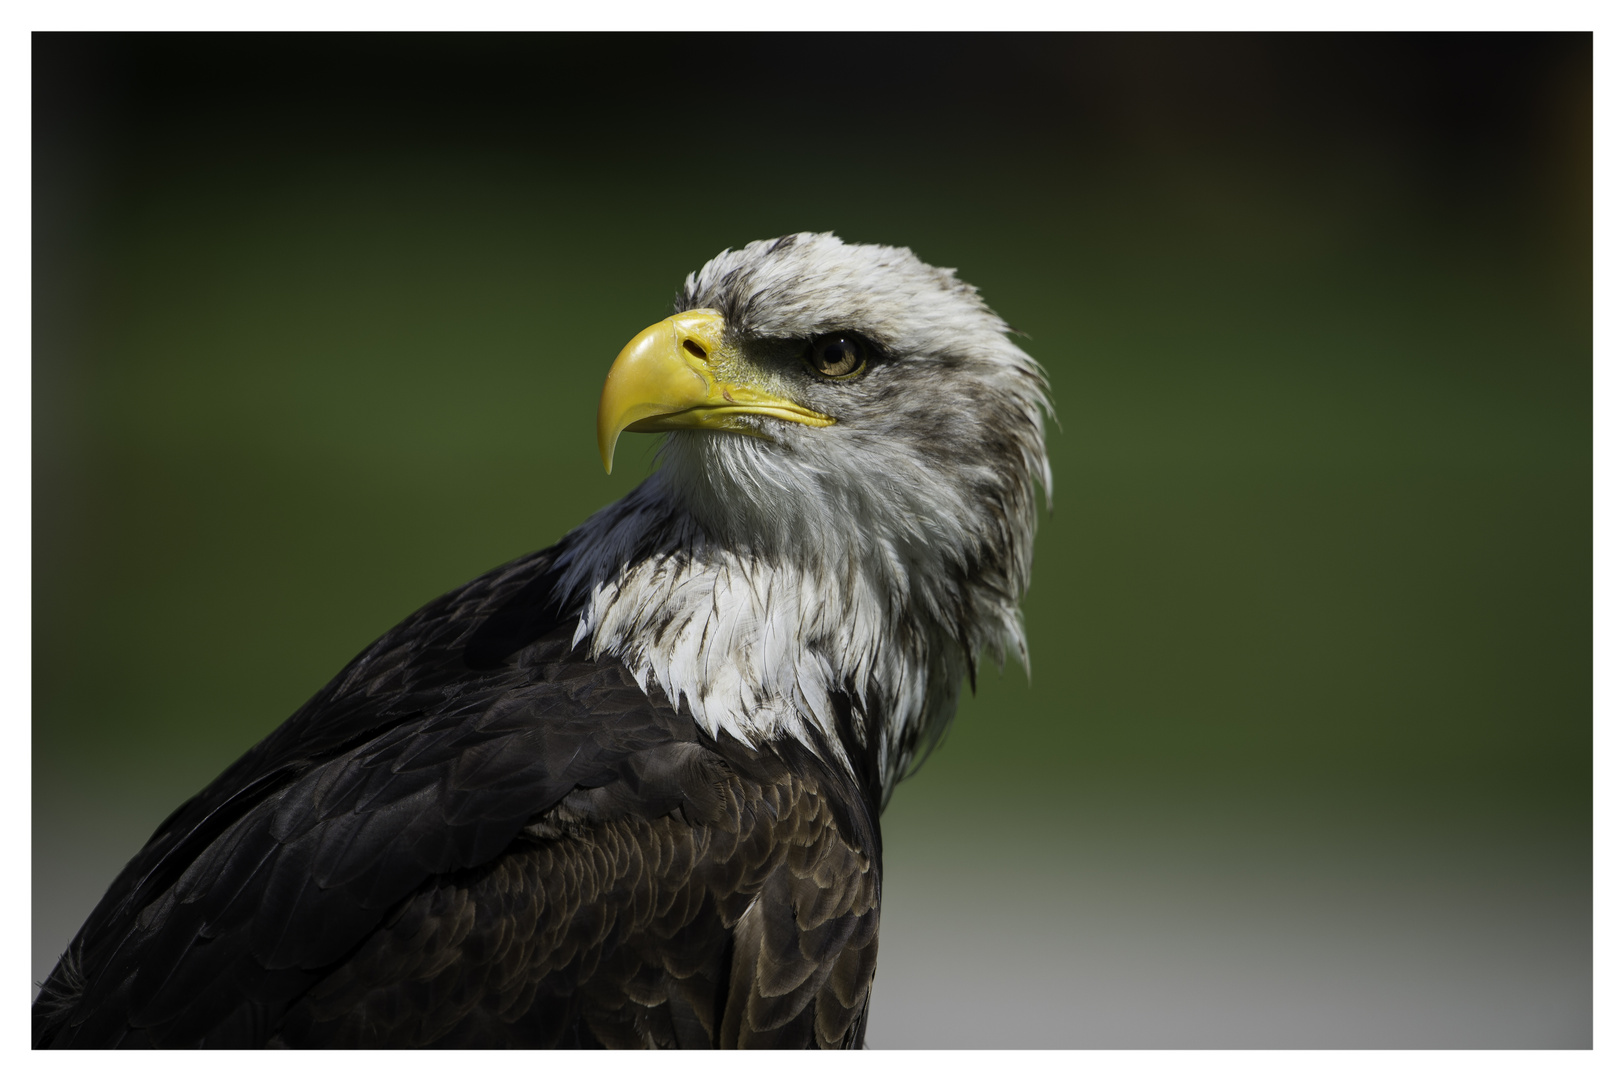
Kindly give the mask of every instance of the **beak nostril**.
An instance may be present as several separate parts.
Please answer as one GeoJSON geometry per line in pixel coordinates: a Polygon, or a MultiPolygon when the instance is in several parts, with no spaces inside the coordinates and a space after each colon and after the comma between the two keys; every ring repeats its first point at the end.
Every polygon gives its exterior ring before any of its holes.
{"type": "Polygon", "coordinates": [[[682,343],[684,349],[697,358],[701,360],[707,359],[707,353],[704,348],[691,338],[685,338],[682,343]]]}

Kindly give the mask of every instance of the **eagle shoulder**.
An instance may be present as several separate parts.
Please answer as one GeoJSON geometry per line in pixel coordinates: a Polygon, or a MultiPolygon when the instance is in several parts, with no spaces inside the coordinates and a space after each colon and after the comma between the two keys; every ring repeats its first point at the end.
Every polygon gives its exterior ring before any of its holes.
{"type": "Polygon", "coordinates": [[[613,659],[591,657],[573,645],[574,624],[553,603],[549,551],[500,568],[426,606],[368,648],[300,711],[167,820],[111,887],[42,991],[35,1009],[35,1045],[711,1045],[793,1037],[798,1045],[860,1040],[869,978],[878,899],[877,836],[858,791],[805,755],[715,741],[613,659]],[[765,1001],[734,1024],[728,1008],[765,1001]],[[839,882],[830,900],[818,880],[839,882]]]}

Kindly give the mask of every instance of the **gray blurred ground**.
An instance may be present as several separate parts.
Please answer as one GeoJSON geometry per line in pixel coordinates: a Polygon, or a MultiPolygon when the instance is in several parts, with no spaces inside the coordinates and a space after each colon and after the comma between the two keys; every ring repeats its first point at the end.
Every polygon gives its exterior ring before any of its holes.
{"type": "Polygon", "coordinates": [[[1591,1046],[1588,852],[1551,835],[1480,832],[1477,824],[1375,815],[1343,798],[1315,799],[1316,821],[1285,821],[1187,802],[1168,791],[1165,804],[1095,804],[1062,825],[1033,806],[1031,816],[982,818],[969,808],[913,814],[899,806],[886,831],[887,869],[881,955],[870,1030],[870,1045],[893,1048],[1287,1049],[1576,1048],[1591,1046]]]}

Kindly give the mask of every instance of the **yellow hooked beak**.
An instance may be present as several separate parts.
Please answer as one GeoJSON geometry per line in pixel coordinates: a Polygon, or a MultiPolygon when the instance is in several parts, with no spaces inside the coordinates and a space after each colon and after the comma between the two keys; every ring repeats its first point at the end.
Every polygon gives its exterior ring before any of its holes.
{"type": "Polygon", "coordinates": [[[621,350],[610,370],[600,400],[597,429],[599,449],[606,471],[611,472],[615,445],[621,431],[653,432],[681,429],[709,429],[761,436],[756,428],[739,420],[742,415],[765,415],[822,428],[836,421],[751,383],[745,366],[725,348],[723,315],[711,309],[693,309],[673,316],[643,330],[621,350]]]}

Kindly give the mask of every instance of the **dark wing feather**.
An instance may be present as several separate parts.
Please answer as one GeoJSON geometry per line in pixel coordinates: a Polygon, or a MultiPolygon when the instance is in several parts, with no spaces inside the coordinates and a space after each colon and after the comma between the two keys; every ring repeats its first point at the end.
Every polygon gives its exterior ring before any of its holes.
{"type": "Polygon", "coordinates": [[[287,1015],[276,1042],[286,1046],[570,1047],[851,1046],[860,1044],[874,965],[878,912],[878,867],[839,831],[827,797],[840,783],[820,768],[797,768],[776,753],[702,741],[635,754],[614,784],[572,794],[487,867],[439,876],[401,905],[358,951],[306,993],[287,1015]]]}
{"type": "Polygon", "coordinates": [[[641,691],[622,664],[588,658],[571,647],[572,624],[553,607],[549,551],[508,565],[428,605],[370,647],[297,714],[166,821],[110,888],[47,983],[34,1010],[36,1046],[432,1045],[860,1045],[878,921],[878,836],[865,792],[795,745],[775,750],[717,744],[664,702],[641,691]]]}
{"type": "MultiPolygon", "coordinates": [[[[871,844],[851,844],[840,812],[860,803],[828,800],[791,788],[789,811],[779,817],[780,830],[771,847],[782,854],[754,890],[754,899],[738,927],[728,1004],[722,1019],[721,1044],[746,1048],[801,1046],[859,1048],[865,1031],[869,993],[876,964],[879,900],[877,828],[871,832],[871,844]]],[[[872,820],[863,815],[858,833],[872,820]]]]}

